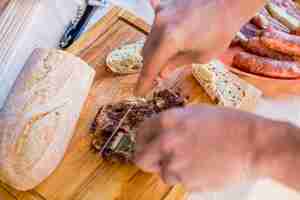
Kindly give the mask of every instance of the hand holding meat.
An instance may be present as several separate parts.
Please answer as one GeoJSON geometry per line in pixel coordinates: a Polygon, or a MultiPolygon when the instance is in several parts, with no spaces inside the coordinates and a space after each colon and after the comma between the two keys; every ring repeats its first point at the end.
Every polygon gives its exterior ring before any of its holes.
{"type": "Polygon", "coordinates": [[[189,190],[201,191],[218,190],[226,186],[237,183],[255,176],[254,162],[255,153],[253,149],[251,126],[255,118],[251,115],[224,109],[218,109],[206,107],[192,107],[185,109],[181,109],[169,111],[143,124],[138,132],[137,143],[139,150],[136,155],[136,163],[143,169],[147,171],[160,173],[166,183],[173,184],[181,182],[189,190]]]}
{"type": "Polygon", "coordinates": [[[187,189],[194,191],[217,191],[244,181],[253,180],[262,177],[269,177],[300,190],[298,168],[300,164],[298,157],[292,157],[298,155],[300,139],[298,133],[299,129],[289,124],[265,119],[251,114],[223,108],[214,108],[202,106],[198,107],[193,107],[168,111],[146,122],[140,126],[137,137],[137,149],[135,161],[138,166],[146,171],[159,173],[165,182],[171,185],[178,183],[182,183],[187,189]]]}

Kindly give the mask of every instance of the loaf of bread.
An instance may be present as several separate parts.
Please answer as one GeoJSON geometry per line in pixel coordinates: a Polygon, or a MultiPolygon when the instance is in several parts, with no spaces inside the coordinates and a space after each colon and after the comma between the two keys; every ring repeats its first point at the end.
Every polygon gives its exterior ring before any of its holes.
{"type": "Polygon", "coordinates": [[[213,60],[213,61],[207,64],[193,64],[193,74],[194,76],[206,92],[214,102],[219,105],[234,108],[245,110],[252,110],[256,104],[258,99],[261,95],[261,91],[256,88],[250,84],[241,79],[237,76],[226,69],[223,63],[217,60],[213,60]]]}
{"type": "Polygon", "coordinates": [[[80,2],[84,0],[34,0],[9,0],[0,16],[0,108],[2,107],[13,86],[15,81],[28,57],[32,54],[33,50],[37,48],[54,48],[58,46],[59,41],[67,26],[76,15],[76,11],[80,2]]]}
{"type": "Polygon", "coordinates": [[[113,72],[119,74],[130,74],[137,73],[142,69],[143,65],[143,58],[141,54],[145,41],[146,40],[139,40],[137,42],[125,45],[113,51],[107,56],[106,63],[109,69],[113,72]]]}
{"type": "Polygon", "coordinates": [[[80,59],[68,53],[62,51],[51,49],[37,49],[27,61],[14,86],[0,114],[0,180],[19,190],[29,190],[36,186],[52,173],[62,159],[71,137],[85,100],[92,83],[95,71],[80,59]]]}

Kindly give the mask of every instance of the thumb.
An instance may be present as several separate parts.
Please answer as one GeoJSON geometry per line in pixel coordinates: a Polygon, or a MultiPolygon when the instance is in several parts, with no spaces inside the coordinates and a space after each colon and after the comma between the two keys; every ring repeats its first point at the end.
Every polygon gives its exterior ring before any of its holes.
{"type": "Polygon", "coordinates": [[[160,4],[160,0],[149,0],[149,1],[151,5],[154,10],[158,10],[156,9],[158,8],[160,4]]]}

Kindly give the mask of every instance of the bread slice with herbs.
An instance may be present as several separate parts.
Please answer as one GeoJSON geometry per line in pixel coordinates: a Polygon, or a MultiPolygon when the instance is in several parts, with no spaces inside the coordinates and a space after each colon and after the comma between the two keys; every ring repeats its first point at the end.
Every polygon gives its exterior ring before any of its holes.
{"type": "Polygon", "coordinates": [[[229,107],[234,108],[245,110],[252,110],[256,104],[261,95],[261,91],[252,85],[241,79],[236,75],[232,73],[227,69],[223,63],[217,60],[214,60],[207,64],[193,64],[192,71],[193,75],[197,80],[212,100],[217,104],[221,106],[229,107]]]}
{"type": "Polygon", "coordinates": [[[140,72],[143,66],[143,58],[141,54],[145,41],[145,39],[142,39],[133,43],[125,45],[113,51],[107,56],[106,61],[107,67],[113,72],[119,74],[132,74],[140,72]]]}

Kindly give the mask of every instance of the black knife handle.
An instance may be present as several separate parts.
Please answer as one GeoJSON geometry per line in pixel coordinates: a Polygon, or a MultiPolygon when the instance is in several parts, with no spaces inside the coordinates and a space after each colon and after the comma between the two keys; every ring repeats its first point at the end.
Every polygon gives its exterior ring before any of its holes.
{"type": "Polygon", "coordinates": [[[72,21],[70,24],[67,28],[61,40],[60,41],[59,46],[61,49],[65,49],[69,47],[80,35],[84,29],[88,22],[90,17],[92,16],[93,11],[95,7],[90,5],[88,5],[85,10],[79,21],[76,23],[74,24],[72,21]]]}

